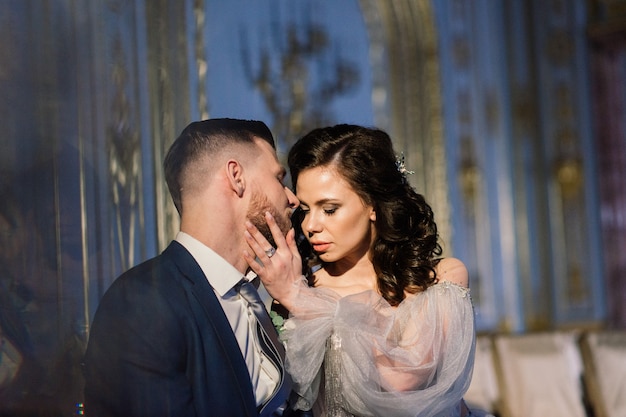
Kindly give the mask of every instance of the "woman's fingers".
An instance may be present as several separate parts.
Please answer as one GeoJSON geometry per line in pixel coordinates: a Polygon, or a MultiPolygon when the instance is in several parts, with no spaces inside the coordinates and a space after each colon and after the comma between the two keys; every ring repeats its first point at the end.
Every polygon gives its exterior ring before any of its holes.
{"type": "Polygon", "coordinates": [[[244,236],[248,244],[254,252],[255,255],[260,259],[267,256],[266,250],[268,250],[271,246],[267,240],[261,233],[250,221],[246,221],[246,229],[244,236]]]}
{"type": "Polygon", "coordinates": [[[287,233],[286,240],[287,246],[290,251],[292,255],[292,269],[300,274],[302,271],[302,263],[301,256],[298,249],[295,238],[295,231],[293,228],[287,233]]]}
{"type": "Polygon", "coordinates": [[[265,212],[265,218],[268,225],[273,238],[276,245],[276,250],[287,248],[287,244],[283,232],[278,225],[273,216],[269,212],[265,212]]]}
{"type": "Polygon", "coordinates": [[[269,242],[257,228],[249,221],[245,222],[246,229],[244,236],[249,246],[254,253],[245,250],[243,255],[250,268],[260,277],[271,296],[281,302],[291,300],[298,287],[292,284],[299,282],[302,271],[301,258],[295,240],[295,232],[292,228],[285,237],[271,214],[266,213],[266,220],[276,244],[276,251],[268,257],[268,248],[272,248],[269,242]]]}

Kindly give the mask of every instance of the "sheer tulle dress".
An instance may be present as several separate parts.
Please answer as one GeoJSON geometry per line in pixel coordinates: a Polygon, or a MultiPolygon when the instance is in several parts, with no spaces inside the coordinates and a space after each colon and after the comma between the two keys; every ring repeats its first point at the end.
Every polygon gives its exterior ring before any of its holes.
{"type": "Polygon", "coordinates": [[[301,395],[296,408],[307,410],[313,408],[316,417],[363,416],[399,417],[404,416],[462,416],[462,396],[469,386],[473,365],[475,339],[474,318],[469,289],[445,280],[442,280],[425,291],[408,297],[397,307],[392,307],[373,290],[343,297],[328,289],[303,287],[298,304],[298,312],[285,322],[281,335],[286,344],[288,372],[292,375],[296,391],[301,395]]]}

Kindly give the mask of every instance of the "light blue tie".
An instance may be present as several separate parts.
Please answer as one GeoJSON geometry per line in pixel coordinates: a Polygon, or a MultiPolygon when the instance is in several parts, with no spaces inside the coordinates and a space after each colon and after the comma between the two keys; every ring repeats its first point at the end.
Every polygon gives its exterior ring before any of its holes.
{"type": "Polygon", "coordinates": [[[240,294],[246,301],[254,313],[258,323],[257,328],[258,339],[261,347],[264,353],[274,364],[282,377],[275,395],[271,398],[261,407],[260,416],[269,416],[284,403],[288,396],[291,388],[291,380],[285,372],[284,365],[285,352],[282,343],[278,340],[278,335],[269,315],[259,295],[257,289],[259,280],[257,276],[252,282],[244,278],[237,287],[240,294]]]}

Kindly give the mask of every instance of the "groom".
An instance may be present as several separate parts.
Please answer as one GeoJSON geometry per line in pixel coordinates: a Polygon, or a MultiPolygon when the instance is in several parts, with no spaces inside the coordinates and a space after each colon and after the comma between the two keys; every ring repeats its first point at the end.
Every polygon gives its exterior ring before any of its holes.
{"type": "Polygon", "coordinates": [[[112,285],[101,300],[93,322],[84,362],[86,414],[92,417],[109,416],[178,416],[183,417],[204,416],[235,417],[280,415],[289,390],[289,382],[284,370],[280,349],[269,343],[273,355],[267,353],[263,342],[275,338],[274,329],[262,328],[252,301],[247,301],[240,289],[249,266],[241,253],[251,251],[244,238],[246,219],[268,233],[263,214],[270,211],[286,234],[291,226],[290,215],[300,202],[283,183],[285,171],[277,159],[272,134],[263,122],[231,119],[213,119],[190,124],[173,143],[164,161],[165,177],[174,203],[180,215],[180,231],[163,253],[125,272],[112,285]]]}

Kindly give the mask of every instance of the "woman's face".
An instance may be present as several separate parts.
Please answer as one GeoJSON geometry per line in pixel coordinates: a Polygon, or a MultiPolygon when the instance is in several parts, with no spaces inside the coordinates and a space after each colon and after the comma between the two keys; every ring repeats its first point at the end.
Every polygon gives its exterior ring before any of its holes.
{"type": "Polygon", "coordinates": [[[304,216],[301,224],[302,229],[312,246],[323,262],[335,262],[341,260],[357,261],[367,255],[375,233],[374,222],[377,216],[372,206],[366,204],[333,166],[325,166],[308,169],[300,172],[297,181],[296,193],[304,216]]]}

